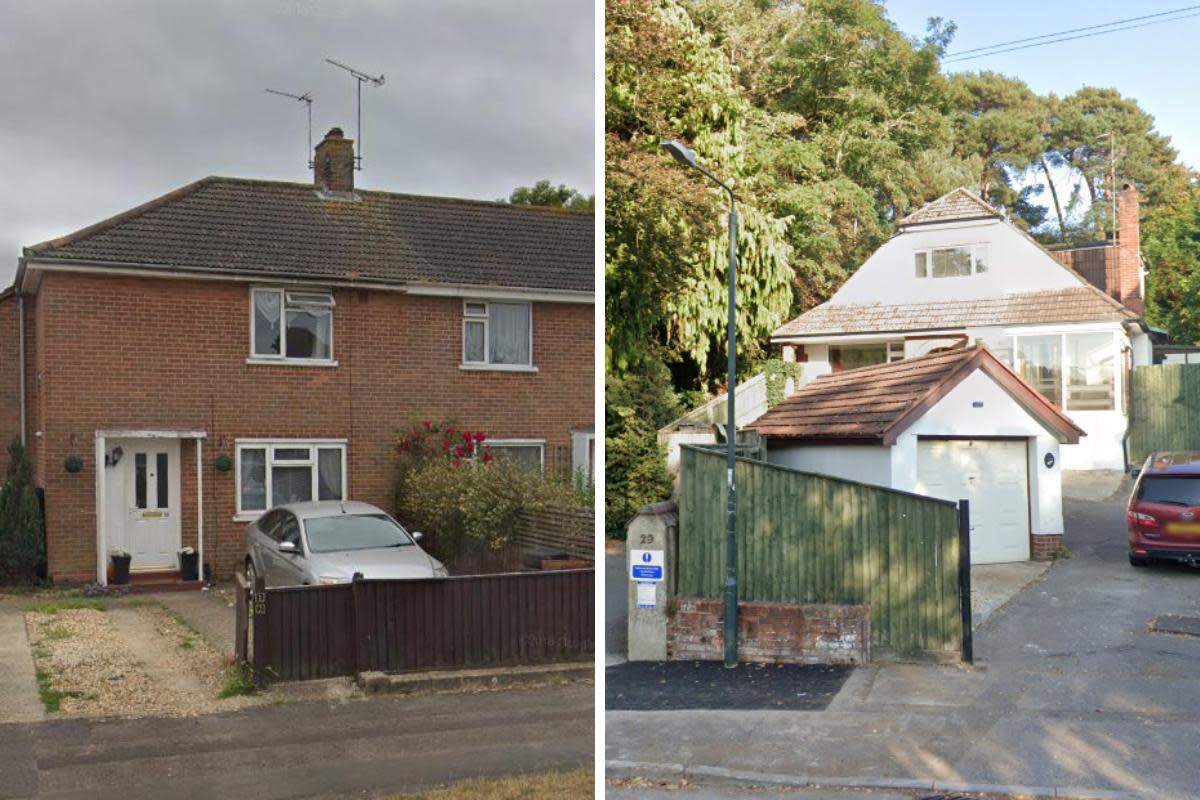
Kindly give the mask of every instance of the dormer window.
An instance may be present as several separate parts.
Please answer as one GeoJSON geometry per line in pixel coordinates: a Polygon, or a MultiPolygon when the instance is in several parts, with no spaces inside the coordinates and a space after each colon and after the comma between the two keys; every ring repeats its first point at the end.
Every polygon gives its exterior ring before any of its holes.
{"type": "Polygon", "coordinates": [[[915,277],[922,278],[963,277],[986,272],[988,268],[987,245],[980,244],[916,251],[914,256],[915,264],[915,277]]]}

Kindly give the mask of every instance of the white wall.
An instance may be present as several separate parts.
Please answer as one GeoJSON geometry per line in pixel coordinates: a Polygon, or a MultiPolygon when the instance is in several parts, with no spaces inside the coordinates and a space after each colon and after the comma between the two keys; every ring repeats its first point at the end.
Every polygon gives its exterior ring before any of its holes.
{"type": "Polygon", "coordinates": [[[890,448],[870,445],[810,445],[788,444],[785,440],[769,439],[767,460],[771,463],[796,469],[844,478],[885,487],[890,486],[892,479],[890,448]]]}
{"type": "Polygon", "coordinates": [[[1084,285],[1082,279],[1005,221],[996,219],[970,222],[958,222],[910,228],[887,241],[846,281],[829,302],[835,304],[846,304],[883,302],[897,304],[991,297],[1017,292],[1072,288],[1084,285]],[[983,243],[988,244],[988,271],[980,275],[939,278],[916,278],[914,266],[914,252],[925,249],[983,243]]]}

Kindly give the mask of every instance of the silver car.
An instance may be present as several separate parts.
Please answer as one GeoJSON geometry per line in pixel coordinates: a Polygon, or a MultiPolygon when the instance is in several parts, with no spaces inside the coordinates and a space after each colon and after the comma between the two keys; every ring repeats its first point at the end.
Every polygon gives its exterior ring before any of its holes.
{"type": "Polygon", "coordinates": [[[343,501],[321,501],[283,505],[266,512],[247,528],[245,568],[246,577],[252,584],[257,576],[262,576],[267,586],[286,586],[349,583],[356,572],[369,579],[414,579],[449,576],[446,567],[419,548],[420,533],[411,534],[381,509],[367,503],[343,501]]]}

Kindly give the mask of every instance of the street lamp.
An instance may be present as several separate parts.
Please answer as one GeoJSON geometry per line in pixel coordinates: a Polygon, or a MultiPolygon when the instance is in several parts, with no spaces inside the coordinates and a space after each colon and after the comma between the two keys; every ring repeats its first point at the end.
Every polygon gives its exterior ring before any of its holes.
{"type": "Polygon", "coordinates": [[[698,171],[724,189],[729,196],[728,309],[727,334],[728,366],[728,388],[726,437],[727,441],[727,525],[726,529],[727,567],[724,600],[724,663],[727,668],[736,667],[738,650],[737,633],[738,598],[736,528],[736,483],[735,479],[736,459],[735,445],[736,433],[735,400],[736,376],[736,303],[735,282],[736,278],[737,224],[736,200],[732,188],[696,162],[696,153],[676,140],[660,141],[660,146],[680,163],[698,171]]]}

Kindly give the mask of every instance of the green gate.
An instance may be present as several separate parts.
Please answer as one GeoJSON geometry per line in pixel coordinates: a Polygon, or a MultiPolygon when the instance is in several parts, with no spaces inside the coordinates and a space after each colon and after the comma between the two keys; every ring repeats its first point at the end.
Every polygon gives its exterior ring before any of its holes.
{"type": "MultiPolygon", "coordinates": [[[[739,458],[736,467],[738,506],[737,523],[739,594],[741,600],[801,603],[866,604],[872,608],[872,649],[884,656],[946,658],[960,653],[965,646],[960,600],[960,518],[955,503],[773,465],[763,461],[739,458]]],[[[680,520],[677,549],[678,595],[720,599],[725,579],[726,456],[698,447],[684,446],[681,453],[680,520]]]]}
{"type": "Polygon", "coordinates": [[[1130,383],[1129,460],[1131,465],[1140,465],[1149,454],[1158,451],[1200,450],[1200,365],[1163,364],[1151,366],[1139,366],[1131,372],[1130,383]]]}

